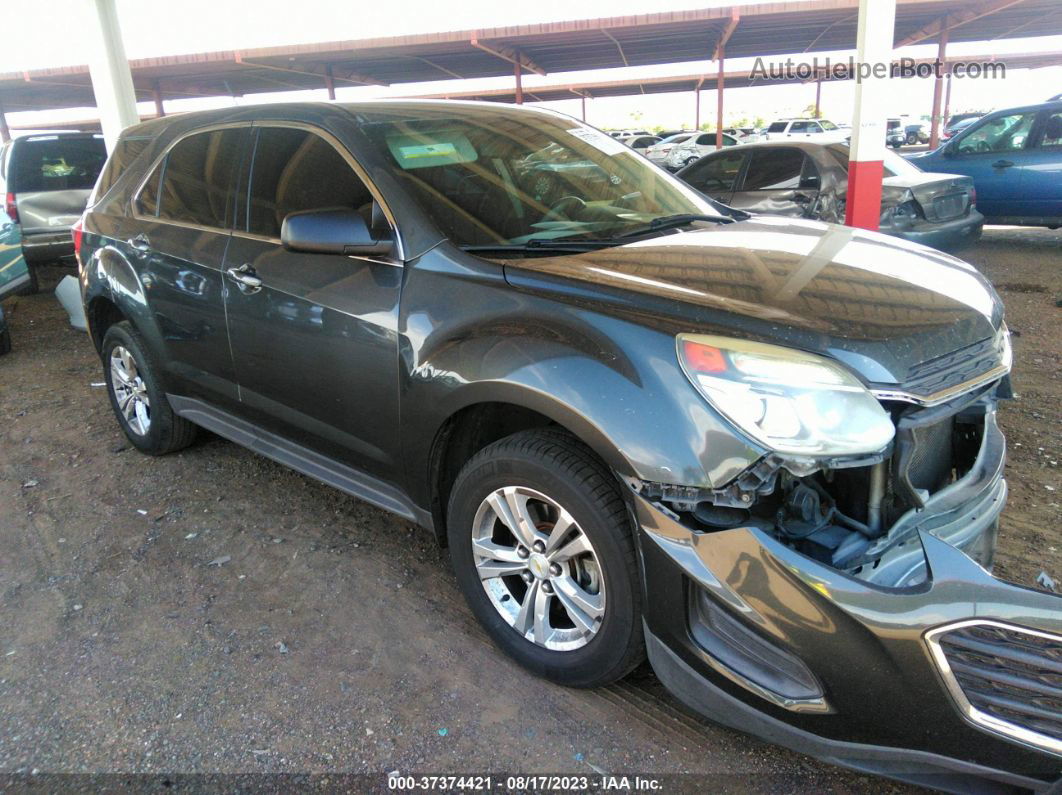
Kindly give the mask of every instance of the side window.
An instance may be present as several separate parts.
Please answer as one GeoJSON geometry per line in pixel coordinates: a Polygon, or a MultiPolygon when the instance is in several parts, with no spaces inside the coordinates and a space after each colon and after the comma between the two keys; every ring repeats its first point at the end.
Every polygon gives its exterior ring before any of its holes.
{"type": "Polygon", "coordinates": [[[810,156],[805,155],[800,180],[799,187],[803,189],[818,190],[821,186],[820,174],[817,166],[810,156]]]}
{"type": "Polygon", "coordinates": [[[1044,125],[1044,131],[1039,144],[1041,147],[1048,148],[1062,147],[1062,111],[1057,111],[1047,115],[1044,125]]]}
{"type": "Polygon", "coordinates": [[[809,123],[802,121],[796,121],[792,123],[790,129],[790,133],[804,133],[809,131],[809,123]]]}
{"type": "Polygon", "coordinates": [[[369,221],[373,199],[369,190],[343,157],[328,141],[313,132],[292,128],[266,127],[258,130],[248,196],[249,204],[247,232],[278,239],[283,219],[290,213],[314,209],[345,208],[357,210],[369,221]]]}
{"type": "Polygon", "coordinates": [[[88,204],[92,205],[105,196],[110,189],[126,169],[150,143],[150,138],[123,138],[118,141],[103,170],[89,199],[88,204]]]}
{"type": "MultiPolygon", "coordinates": [[[[165,158],[158,201],[158,218],[171,221],[222,229],[226,228],[232,213],[232,201],[235,177],[238,170],[242,143],[245,139],[246,128],[235,128],[194,134],[180,141],[165,158]]],[[[143,192],[140,207],[145,208],[143,192]]]]}
{"type": "Polygon", "coordinates": [[[817,123],[813,122],[809,122],[807,125],[807,131],[811,133],[822,133],[822,127],[817,123]]]}
{"type": "Polygon", "coordinates": [[[683,175],[683,179],[694,188],[704,193],[711,194],[725,193],[732,190],[743,160],[744,154],[736,152],[729,152],[705,158],[694,165],[689,172],[683,175]]]}
{"type": "Polygon", "coordinates": [[[985,152],[1009,152],[1024,149],[1036,116],[1036,112],[1028,112],[996,117],[980,124],[958,142],[958,151],[963,154],[973,154],[985,152]]]}
{"type": "Polygon", "coordinates": [[[712,134],[703,134],[698,137],[696,143],[700,146],[707,146],[714,145],[715,141],[715,137],[714,133],[712,134]]]}
{"type": "Polygon", "coordinates": [[[796,189],[800,187],[805,158],[803,152],[798,149],[788,148],[770,148],[766,149],[756,149],[750,153],[751,159],[741,191],[796,189]]]}

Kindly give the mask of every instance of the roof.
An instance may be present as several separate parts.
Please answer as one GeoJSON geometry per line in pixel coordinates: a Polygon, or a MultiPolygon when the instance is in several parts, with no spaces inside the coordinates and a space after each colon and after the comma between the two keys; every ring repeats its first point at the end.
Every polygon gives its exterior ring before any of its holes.
{"type": "MultiPolygon", "coordinates": [[[[727,57],[769,56],[854,49],[859,0],[791,0],[784,2],[738,5],[705,9],[402,36],[177,55],[133,60],[130,64],[138,99],[149,102],[157,89],[162,99],[238,95],[324,87],[328,72],[337,86],[374,85],[511,75],[517,62],[523,70],[541,74],[712,59],[718,43],[725,39],[727,57]]],[[[951,42],[1062,34],[1062,3],[1052,0],[897,0],[895,35],[896,46],[936,41],[946,17],[951,42]]],[[[95,105],[87,65],[0,73],[0,101],[7,112],[95,105]]]]}

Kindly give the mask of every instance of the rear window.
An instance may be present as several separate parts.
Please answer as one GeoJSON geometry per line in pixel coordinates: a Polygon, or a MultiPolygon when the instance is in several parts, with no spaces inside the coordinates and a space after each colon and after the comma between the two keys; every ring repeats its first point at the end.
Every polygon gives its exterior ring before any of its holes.
{"type": "MultiPolygon", "coordinates": [[[[246,130],[239,128],[210,131],[191,135],[179,142],[168,154],[164,162],[161,185],[158,189],[158,217],[164,220],[212,228],[224,229],[231,215],[231,205],[236,171],[239,167],[239,158],[246,130]]],[[[150,209],[142,192],[141,197],[141,211],[150,209]]],[[[152,189],[146,185],[145,193],[152,189]]]]}
{"type": "Polygon", "coordinates": [[[97,182],[88,202],[90,206],[94,204],[100,199],[104,197],[125,170],[150,143],[151,138],[129,138],[119,140],[107,162],[97,182]]]}
{"type": "Polygon", "coordinates": [[[27,137],[18,141],[14,149],[10,165],[9,188],[12,192],[41,192],[93,188],[107,158],[103,137],[87,136],[55,136],[27,137]]]}

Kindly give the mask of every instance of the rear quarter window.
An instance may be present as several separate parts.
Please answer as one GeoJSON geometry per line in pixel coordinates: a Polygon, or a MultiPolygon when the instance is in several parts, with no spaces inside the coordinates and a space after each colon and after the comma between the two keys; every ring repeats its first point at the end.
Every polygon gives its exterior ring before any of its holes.
{"type": "Polygon", "coordinates": [[[82,189],[92,189],[96,183],[107,157],[104,140],[95,136],[75,137],[53,136],[30,137],[19,141],[13,148],[8,177],[9,190],[13,192],[39,192],[82,189]]]}
{"type": "Polygon", "coordinates": [[[94,205],[108,193],[118,179],[132,163],[147,147],[151,140],[150,138],[129,138],[119,140],[102,171],[88,202],[89,206],[94,205]]]}

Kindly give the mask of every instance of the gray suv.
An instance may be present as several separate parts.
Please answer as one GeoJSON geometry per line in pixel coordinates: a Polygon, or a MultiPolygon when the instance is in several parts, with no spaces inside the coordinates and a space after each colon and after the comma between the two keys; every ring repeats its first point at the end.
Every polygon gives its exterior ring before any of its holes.
{"type": "Polygon", "coordinates": [[[0,153],[0,192],[4,197],[6,215],[21,228],[23,254],[30,269],[30,279],[26,292],[35,292],[37,288],[35,266],[73,256],[71,228],[84,210],[91,191],[108,156],[102,136],[90,133],[57,132],[16,138],[4,145],[0,153]]]}
{"type": "Polygon", "coordinates": [[[1010,394],[1011,345],[998,296],[979,272],[956,258],[894,238],[816,221],[749,215],[710,200],[609,136],[561,113],[480,103],[397,101],[248,107],[180,115],[135,126],[120,141],[76,234],[84,304],[116,419],[134,447],[154,456],[187,447],[200,426],[423,526],[447,546],[467,605],[501,649],[531,671],[571,687],[598,686],[624,676],[646,657],[672,692],[712,719],[857,768],[957,788],[977,777],[1036,788],[1058,777],[1062,762],[1062,603],[1057,595],[1007,584],[990,575],[997,522],[1007,491],[996,403],[1010,394]]]}

